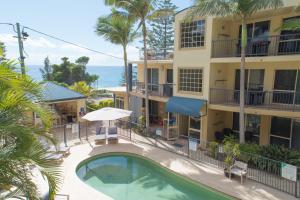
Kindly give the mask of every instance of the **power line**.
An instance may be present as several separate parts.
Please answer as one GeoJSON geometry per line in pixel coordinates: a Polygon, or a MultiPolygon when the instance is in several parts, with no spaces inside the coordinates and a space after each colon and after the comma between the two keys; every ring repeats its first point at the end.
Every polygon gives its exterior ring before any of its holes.
{"type": "Polygon", "coordinates": [[[110,57],[117,59],[119,59],[123,60],[123,58],[112,55],[96,50],[86,47],[83,46],[75,43],[74,42],[70,42],[55,36],[45,33],[29,27],[25,26],[24,25],[24,29],[27,29],[32,31],[46,36],[59,41],[75,46],[92,52],[97,53],[110,57]]]}

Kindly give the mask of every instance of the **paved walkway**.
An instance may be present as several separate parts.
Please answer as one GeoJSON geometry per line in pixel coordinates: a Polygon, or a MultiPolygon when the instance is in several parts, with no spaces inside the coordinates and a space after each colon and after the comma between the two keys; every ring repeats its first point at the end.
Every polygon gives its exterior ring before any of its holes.
{"type": "Polygon", "coordinates": [[[92,156],[109,152],[125,152],[138,154],[155,161],[161,165],[179,174],[184,175],[195,181],[237,198],[245,200],[297,200],[294,197],[278,191],[256,182],[248,180],[244,185],[239,184],[239,179],[228,180],[223,174],[223,171],[205,164],[189,160],[185,157],[160,149],[144,144],[138,144],[123,140],[120,140],[119,144],[113,145],[99,145],[95,146],[94,143],[87,143],[75,146],[71,148],[71,155],[65,159],[63,163],[64,177],[64,181],[60,193],[70,195],[70,200],[111,200],[111,198],[87,185],[80,180],[75,173],[77,165],[83,160],[92,156]]]}

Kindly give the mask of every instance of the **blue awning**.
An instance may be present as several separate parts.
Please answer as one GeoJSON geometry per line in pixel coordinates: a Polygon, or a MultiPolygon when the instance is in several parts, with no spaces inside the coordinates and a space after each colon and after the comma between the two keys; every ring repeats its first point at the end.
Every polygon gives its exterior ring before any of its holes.
{"type": "Polygon", "coordinates": [[[206,100],[197,99],[178,97],[171,97],[167,103],[166,106],[166,112],[178,113],[178,114],[195,117],[199,117],[200,115],[200,111],[202,107],[206,102],[206,100]]]}

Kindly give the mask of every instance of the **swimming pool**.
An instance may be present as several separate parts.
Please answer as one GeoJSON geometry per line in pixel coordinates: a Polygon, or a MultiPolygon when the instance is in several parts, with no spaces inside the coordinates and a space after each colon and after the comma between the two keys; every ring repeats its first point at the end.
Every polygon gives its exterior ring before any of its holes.
{"type": "Polygon", "coordinates": [[[116,200],[198,200],[228,200],[232,198],[203,186],[197,184],[182,177],[177,175],[153,162],[133,154],[121,153],[111,153],[94,157],[82,162],[77,168],[76,173],[81,180],[90,186],[116,200]]]}

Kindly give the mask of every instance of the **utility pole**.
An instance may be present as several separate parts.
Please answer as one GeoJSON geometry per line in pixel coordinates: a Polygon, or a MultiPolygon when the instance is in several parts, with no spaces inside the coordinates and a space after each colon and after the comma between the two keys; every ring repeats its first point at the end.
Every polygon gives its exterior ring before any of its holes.
{"type": "Polygon", "coordinates": [[[25,58],[23,54],[23,42],[22,37],[23,39],[20,28],[20,24],[18,23],[16,23],[17,33],[18,42],[19,46],[20,61],[21,67],[21,71],[24,76],[25,74],[25,64],[24,60],[25,58]]]}

